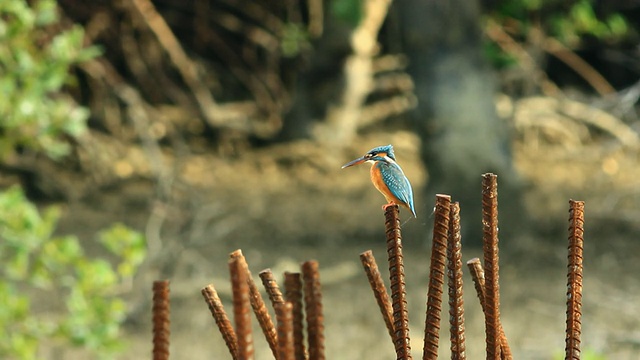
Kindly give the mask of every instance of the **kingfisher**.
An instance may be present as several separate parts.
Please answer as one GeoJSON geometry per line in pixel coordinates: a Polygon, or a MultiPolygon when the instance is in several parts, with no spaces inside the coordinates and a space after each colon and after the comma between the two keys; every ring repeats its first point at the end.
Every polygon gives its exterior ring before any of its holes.
{"type": "Polygon", "coordinates": [[[376,188],[386,199],[388,204],[383,206],[383,209],[391,205],[396,204],[400,205],[411,211],[414,217],[416,217],[413,200],[413,193],[411,185],[409,181],[396,161],[392,145],[386,145],[373,148],[364,155],[342,166],[342,169],[366,162],[372,164],[370,172],[372,183],[376,188]]]}

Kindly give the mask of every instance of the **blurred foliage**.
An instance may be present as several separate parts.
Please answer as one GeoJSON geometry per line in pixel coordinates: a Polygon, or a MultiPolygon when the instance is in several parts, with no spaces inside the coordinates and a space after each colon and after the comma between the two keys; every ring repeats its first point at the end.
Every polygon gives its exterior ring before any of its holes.
{"type": "Polygon", "coordinates": [[[337,18],[345,22],[351,26],[356,27],[359,23],[363,15],[363,0],[333,0],[331,3],[331,14],[337,18]]]}
{"type": "Polygon", "coordinates": [[[495,42],[488,41],[484,43],[483,51],[486,57],[490,60],[494,67],[501,69],[507,68],[511,66],[517,65],[517,59],[511,54],[507,53],[499,46],[495,42]]]}
{"type": "MultiPolygon", "coordinates": [[[[0,193],[0,277],[0,358],[19,359],[36,359],[44,341],[48,346],[71,345],[84,347],[99,357],[110,358],[122,348],[123,343],[119,336],[120,327],[125,317],[125,303],[118,295],[130,282],[146,253],[145,241],[142,235],[120,224],[116,224],[99,234],[98,240],[109,254],[110,259],[88,258],[76,236],[53,236],[60,216],[60,208],[50,207],[41,212],[24,195],[20,187],[12,187],[0,193]]],[[[61,30],[56,0],[23,1],[0,1],[0,143],[0,163],[23,152],[38,152],[57,159],[69,153],[71,139],[85,132],[89,111],[75,103],[63,88],[73,85],[74,78],[69,74],[72,66],[95,57],[99,52],[96,47],[83,47],[84,31],[78,25],[61,30]]]]}
{"type": "Polygon", "coordinates": [[[291,23],[287,23],[284,27],[282,37],[280,44],[282,53],[285,57],[292,58],[296,57],[305,50],[309,50],[311,48],[310,37],[307,30],[301,24],[291,23]]]}
{"type": "MultiPolygon", "coordinates": [[[[490,15],[493,20],[506,27],[511,35],[517,40],[526,41],[530,31],[534,28],[540,31],[545,35],[555,38],[571,49],[578,49],[584,42],[585,38],[592,38],[604,43],[617,43],[626,39],[631,33],[632,28],[624,16],[618,13],[599,15],[594,8],[595,0],[576,0],[567,2],[554,0],[506,0],[498,3],[495,9],[490,15]]],[[[497,67],[503,67],[515,64],[515,60],[508,54],[504,54],[501,49],[492,43],[488,43],[486,53],[497,67]]]]}
{"type": "Polygon", "coordinates": [[[616,13],[612,14],[601,20],[597,17],[592,4],[590,0],[581,0],[573,5],[566,16],[555,14],[551,17],[550,22],[552,33],[562,41],[570,46],[577,46],[580,42],[581,36],[590,35],[602,40],[615,42],[624,37],[629,30],[629,26],[623,16],[616,13]]]}
{"type": "Polygon", "coordinates": [[[0,94],[0,161],[5,160],[18,150],[26,149],[44,153],[53,158],[58,158],[67,154],[71,148],[65,136],[76,137],[84,131],[89,114],[87,109],[77,105],[70,96],[60,92],[62,87],[71,84],[72,78],[69,73],[71,66],[96,56],[99,52],[96,47],[83,48],[84,30],[78,25],[65,30],[57,32],[55,28],[58,23],[57,4],[55,0],[40,0],[33,2],[31,7],[25,0],[0,1],[0,94]]]}
{"type": "Polygon", "coordinates": [[[88,259],[75,236],[53,236],[60,213],[59,208],[51,207],[41,212],[27,200],[18,186],[0,193],[0,261],[4,265],[0,269],[0,321],[0,358],[36,359],[40,341],[58,339],[71,345],[84,347],[94,352],[96,356],[108,358],[121,349],[123,344],[119,337],[119,329],[125,317],[125,302],[117,296],[120,287],[130,282],[137,269],[145,257],[146,249],[143,236],[121,224],[116,224],[99,234],[99,241],[117,261],[115,266],[105,259],[88,259]]]}
{"type": "Polygon", "coordinates": [[[628,34],[629,26],[625,18],[617,13],[612,13],[601,19],[596,13],[593,0],[580,0],[568,2],[560,2],[553,0],[510,0],[501,2],[496,13],[496,18],[515,20],[520,24],[519,29],[525,32],[533,26],[541,26],[543,31],[549,35],[557,38],[568,46],[573,47],[579,45],[583,36],[591,36],[606,41],[619,41],[628,34]]]}

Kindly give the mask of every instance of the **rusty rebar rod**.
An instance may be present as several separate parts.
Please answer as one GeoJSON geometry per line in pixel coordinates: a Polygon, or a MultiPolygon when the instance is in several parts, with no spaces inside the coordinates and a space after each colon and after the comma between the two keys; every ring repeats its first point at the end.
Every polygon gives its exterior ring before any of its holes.
{"type": "Polygon", "coordinates": [[[169,281],[164,280],[162,281],[154,281],[152,289],[153,293],[152,319],[153,325],[153,340],[152,358],[155,360],[169,360],[170,336],[170,316],[169,281]]]}
{"type": "MultiPolygon", "coordinates": [[[[483,312],[485,311],[485,280],[483,267],[479,258],[473,258],[467,262],[478,298],[483,312]]],[[[500,347],[500,356],[501,360],[512,360],[513,356],[500,321],[499,327],[500,347]]]]}
{"type": "Polygon", "coordinates": [[[265,288],[265,290],[269,297],[271,301],[273,306],[279,303],[284,303],[284,299],[280,289],[270,268],[260,271],[259,275],[265,288]]]}
{"type": "Polygon", "coordinates": [[[369,250],[360,254],[360,258],[375,298],[392,341],[394,340],[393,315],[392,306],[388,291],[385,285],[375,259],[371,250],[369,250]]]}
{"type": "Polygon", "coordinates": [[[236,334],[230,321],[224,309],[222,302],[217,293],[213,285],[209,284],[201,290],[203,296],[216,323],[218,328],[221,333],[233,360],[238,360],[238,347],[236,334]]]}
{"type": "Polygon", "coordinates": [[[385,224],[387,248],[389,268],[393,318],[394,340],[394,344],[397,360],[401,359],[408,360],[412,359],[410,341],[408,311],[402,247],[402,241],[399,217],[399,209],[397,205],[391,205],[385,207],[385,224]]]}
{"type": "Polygon", "coordinates": [[[497,176],[494,174],[489,173],[483,174],[482,185],[482,213],[483,235],[483,246],[485,277],[485,323],[487,360],[496,360],[500,359],[499,322],[500,314],[499,303],[499,269],[498,246],[498,203],[497,176]]]}
{"type": "Polygon", "coordinates": [[[231,259],[237,258],[244,269],[250,294],[250,302],[251,306],[274,357],[277,357],[278,351],[277,331],[273,323],[260,293],[255,283],[245,258],[241,250],[236,250],[229,255],[231,259]]]}
{"type": "Polygon", "coordinates": [[[484,313],[485,301],[485,285],[484,270],[481,263],[480,259],[477,257],[467,261],[467,265],[470,271],[470,274],[472,278],[478,299],[484,313]]]}
{"type": "Polygon", "coordinates": [[[285,272],[285,300],[292,305],[292,315],[293,337],[294,351],[296,360],[302,360],[306,359],[306,353],[304,341],[304,331],[303,296],[303,286],[302,277],[300,273],[285,272]]]}
{"type": "Polygon", "coordinates": [[[289,302],[285,302],[283,303],[279,303],[274,306],[277,321],[278,341],[278,351],[277,360],[295,360],[294,351],[293,317],[292,313],[293,305],[289,302]]]}
{"type": "Polygon", "coordinates": [[[451,360],[466,360],[464,311],[461,246],[460,215],[460,207],[458,201],[450,205],[450,216],[447,248],[448,288],[449,302],[450,338],[451,360]]]}
{"type": "Polygon", "coordinates": [[[447,195],[437,194],[434,213],[434,222],[432,246],[430,264],[429,281],[427,297],[423,352],[423,360],[434,360],[438,358],[439,335],[442,307],[442,302],[444,283],[446,264],[447,241],[449,229],[451,197],[447,195]]]}
{"type": "Polygon", "coordinates": [[[325,360],[324,333],[324,321],[320,280],[318,267],[320,266],[316,260],[307,261],[302,264],[302,273],[304,284],[304,291],[305,309],[307,317],[308,346],[309,352],[309,360],[325,360]]]}
{"type": "Polygon", "coordinates": [[[245,360],[253,359],[254,353],[253,341],[251,325],[250,304],[250,292],[247,277],[246,269],[238,257],[229,259],[229,267],[232,287],[233,305],[234,320],[238,346],[238,360],[245,360]]]}
{"type": "Polygon", "coordinates": [[[567,294],[566,342],[565,353],[565,360],[579,360],[581,351],[581,323],[582,309],[583,252],[584,242],[583,238],[584,232],[584,201],[578,201],[570,200],[569,220],[568,253],[567,294]]]}

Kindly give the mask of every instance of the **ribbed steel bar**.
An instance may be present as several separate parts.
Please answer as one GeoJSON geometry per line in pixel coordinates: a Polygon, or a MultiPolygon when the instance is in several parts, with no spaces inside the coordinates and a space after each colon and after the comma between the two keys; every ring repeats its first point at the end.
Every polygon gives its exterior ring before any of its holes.
{"type": "Polygon", "coordinates": [[[397,205],[391,205],[385,207],[385,221],[387,248],[390,278],[390,285],[392,304],[394,339],[394,345],[396,353],[396,358],[405,360],[412,359],[411,352],[407,300],[402,248],[402,241],[399,217],[399,209],[397,205]]]}
{"type": "Polygon", "coordinates": [[[578,201],[570,200],[570,209],[568,247],[567,299],[566,337],[565,360],[579,360],[581,351],[581,330],[583,273],[584,223],[584,201],[578,201]]]}
{"type": "Polygon", "coordinates": [[[301,273],[285,272],[284,276],[285,290],[285,300],[292,305],[292,315],[293,337],[294,351],[296,360],[302,360],[306,359],[306,353],[304,341],[304,330],[303,297],[303,283],[301,273]]]}
{"type": "Polygon", "coordinates": [[[251,306],[274,357],[277,357],[278,346],[276,329],[273,323],[260,293],[255,283],[245,258],[241,250],[236,250],[230,254],[230,259],[237,259],[241,264],[244,269],[246,278],[250,293],[250,300],[251,306]]]}
{"type": "Polygon", "coordinates": [[[388,291],[385,285],[371,249],[359,255],[371,287],[380,310],[385,324],[392,341],[394,340],[393,315],[392,306],[388,291]]]}
{"type": "Polygon", "coordinates": [[[154,281],[153,286],[153,304],[152,309],[153,331],[153,340],[152,358],[155,360],[169,360],[170,336],[170,318],[169,281],[164,280],[162,281],[154,281]]]}
{"type": "Polygon", "coordinates": [[[238,360],[249,360],[254,358],[254,351],[251,324],[251,315],[250,292],[247,277],[247,270],[238,257],[229,259],[229,267],[232,287],[233,305],[234,320],[238,346],[238,360]]]}
{"type": "Polygon", "coordinates": [[[473,281],[477,296],[481,305],[483,312],[485,307],[485,296],[486,298],[485,289],[485,285],[484,270],[482,266],[481,260],[478,258],[474,258],[466,262],[470,272],[473,281]]]}
{"type": "Polygon", "coordinates": [[[224,309],[222,302],[217,293],[212,283],[203,288],[201,292],[219,329],[226,344],[233,360],[238,360],[238,355],[237,338],[232,325],[224,309]]]}
{"type": "Polygon", "coordinates": [[[485,280],[485,324],[487,360],[500,360],[499,321],[500,315],[499,302],[500,304],[499,291],[498,222],[498,201],[497,178],[495,174],[488,173],[483,175],[482,184],[482,213],[483,235],[483,245],[485,280]]]}
{"type": "Polygon", "coordinates": [[[307,318],[308,345],[309,353],[309,360],[325,360],[324,333],[324,322],[322,300],[319,272],[319,266],[318,261],[311,261],[307,261],[302,264],[302,273],[304,284],[304,293],[305,307],[307,318]]]}
{"type": "Polygon", "coordinates": [[[426,310],[423,352],[423,360],[434,360],[438,358],[439,336],[442,308],[442,303],[446,263],[447,242],[449,230],[451,197],[448,195],[437,194],[434,213],[434,224],[428,288],[426,310]]]}
{"type": "Polygon", "coordinates": [[[260,271],[259,276],[261,279],[267,293],[271,301],[274,306],[279,303],[284,303],[284,299],[280,289],[270,268],[260,271]]]}
{"type": "Polygon", "coordinates": [[[284,303],[279,303],[274,306],[277,321],[278,341],[278,351],[277,360],[294,360],[295,358],[294,354],[293,327],[292,305],[289,301],[284,303]]]}
{"type": "MultiPolygon", "coordinates": [[[[482,267],[481,260],[478,258],[473,258],[467,262],[478,298],[484,313],[485,310],[485,284],[484,271],[482,267]]],[[[502,326],[500,321],[499,329],[500,345],[500,360],[512,360],[513,358],[512,353],[502,326]]]]}
{"type": "Polygon", "coordinates": [[[449,298],[450,340],[451,360],[466,360],[465,334],[464,311],[462,268],[461,245],[460,216],[460,207],[458,202],[451,203],[450,210],[449,233],[447,245],[448,292],[449,298]]]}

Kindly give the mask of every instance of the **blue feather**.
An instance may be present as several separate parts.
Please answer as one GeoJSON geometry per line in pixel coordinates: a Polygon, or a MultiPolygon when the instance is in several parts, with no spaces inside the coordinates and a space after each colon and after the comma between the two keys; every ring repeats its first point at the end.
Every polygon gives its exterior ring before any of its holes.
{"type": "Polygon", "coordinates": [[[396,198],[408,206],[411,210],[415,218],[416,215],[413,200],[413,194],[411,184],[404,174],[400,166],[395,163],[377,162],[375,166],[377,166],[381,173],[382,179],[389,190],[396,198]]]}
{"type": "Polygon", "coordinates": [[[395,161],[395,157],[393,147],[390,143],[389,145],[379,146],[370,150],[368,153],[371,154],[386,153],[388,157],[389,157],[395,161]]]}

